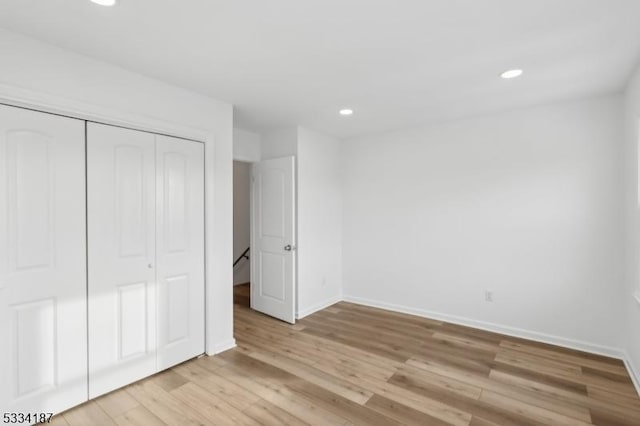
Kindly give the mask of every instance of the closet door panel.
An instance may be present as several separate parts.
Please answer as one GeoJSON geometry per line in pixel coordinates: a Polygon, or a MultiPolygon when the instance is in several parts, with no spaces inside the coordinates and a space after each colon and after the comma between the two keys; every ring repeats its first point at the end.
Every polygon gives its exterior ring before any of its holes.
{"type": "Polygon", "coordinates": [[[0,412],[59,412],[87,400],[86,280],[84,121],[0,105],[0,343],[0,412]]]}
{"type": "Polygon", "coordinates": [[[95,397],[155,373],[156,369],[156,299],[155,264],[155,136],[151,134],[89,122],[87,133],[89,306],[89,393],[91,398],[95,397]]]}
{"type": "Polygon", "coordinates": [[[156,182],[157,188],[156,205],[158,304],[158,368],[161,370],[196,356],[204,352],[204,144],[158,135],[156,139],[156,182]]]}

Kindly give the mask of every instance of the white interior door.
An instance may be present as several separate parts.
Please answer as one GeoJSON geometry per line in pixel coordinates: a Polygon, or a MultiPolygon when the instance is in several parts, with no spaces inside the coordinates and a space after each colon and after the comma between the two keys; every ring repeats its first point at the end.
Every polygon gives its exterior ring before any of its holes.
{"type": "Polygon", "coordinates": [[[86,275],[84,121],[0,105],[0,412],[38,413],[59,412],[87,400],[86,275]]]}
{"type": "Polygon", "coordinates": [[[156,274],[158,286],[158,369],[162,370],[196,356],[204,352],[204,154],[204,145],[200,143],[156,135],[156,222],[157,242],[156,249],[157,263],[156,274]]]}
{"type": "Polygon", "coordinates": [[[156,325],[155,220],[156,216],[155,183],[155,135],[148,133],[88,122],[87,136],[89,304],[89,396],[93,398],[156,372],[156,325]]]}
{"type": "Polygon", "coordinates": [[[295,244],[296,240],[295,227],[295,165],[294,156],[262,161],[253,165],[252,176],[252,193],[251,290],[251,305],[253,309],[290,323],[295,323],[295,244]]]}

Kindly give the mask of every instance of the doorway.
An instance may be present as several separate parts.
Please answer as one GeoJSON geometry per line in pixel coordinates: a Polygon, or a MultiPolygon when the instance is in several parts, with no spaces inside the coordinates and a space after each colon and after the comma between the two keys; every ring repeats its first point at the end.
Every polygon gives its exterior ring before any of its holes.
{"type": "Polygon", "coordinates": [[[233,161],[233,257],[234,259],[233,270],[234,304],[250,308],[251,267],[250,261],[251,251],[250,245],[251,233],[251,172],[252,164],[248,162],[238,161],[233,161]]]}
{"type": "Polygon", "coordinates": [[[236,308],[242,307],[251,309],[293,324],[295,320],[296,290],[296,205],[295,160],[293,156],[266,159],[253,163],[233,161],[234,189],[234,304],[236,308]]]}

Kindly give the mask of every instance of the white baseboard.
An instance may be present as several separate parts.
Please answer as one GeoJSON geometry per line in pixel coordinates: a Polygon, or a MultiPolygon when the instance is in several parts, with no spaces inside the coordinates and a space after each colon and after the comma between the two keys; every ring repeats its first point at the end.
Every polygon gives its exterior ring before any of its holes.
{"type": "Polygon", "coordinates": [[[626,364],[628,359],[624,351],[618,348],[610,347],[538,332],[512,327],[500,325],[493,323],[432,311],[409,307],[352,296],[345,295],[343,300],[352,303],[394,311],[447,322],[511,336],[564,347],[623,360],[626,364]]]}
{"type": "Polygon", "coordinates": [[[624,355],[623,360],[626,368],[631,378],[637,392],[640,396],[640,375],[637,374],[640,372],[634,365],[632,359],[626,351],[622,354],[624,355]]]}
{"type": "Polygon", "coordinates": [[[232,339],[212,345],[214,346],[208,350],[207,350],[206,354],[210,356],[212,356],[226,351],[230,349],[232,349],[236,347],[236,342],[234,338],[232,338],[232,339]]]}
{"type": "Polygon", "coordinates": [[[310,307],[297,312],[296,317],[297,319],[301,319],[316,312],[326,308],[345,299],[340,295],[339,295],[332,298],[330,298],[324,301],[314,305],[310,307]]]}

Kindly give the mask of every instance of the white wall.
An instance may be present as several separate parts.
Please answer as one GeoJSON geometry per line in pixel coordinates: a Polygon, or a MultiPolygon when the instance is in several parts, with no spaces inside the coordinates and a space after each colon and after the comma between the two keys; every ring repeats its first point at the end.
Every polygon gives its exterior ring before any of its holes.
{"type": "Polygon", "coordinates": [[[296,157],[297,219],[297,308],[297,317],[301,318],[340,300],[342,292],[342,199],[340,166],[341,141],[303,127],[276,129],[262,134],[261,142],[262,160],[292,155],[296,157]]]}
{"type": "Polygon", "coordinates": [[[258,162],[261,158],[261,138],[259,134],[241,129],[235,128],[233,130],[233,159],[236,160],[248,162],[258,162]]]}
{"type": "MultiPolygon", "coordinates": [[[[238,259],[250,244],[250,201],[251,179],[251,163],[239,161],[233,161],[233,209],[234,213],[233,222],[233,260],[238,259]]],[[[244,257],[234,268],[234,274],[233,281],[234,285],[250,282],[250,261],[244,257]]]]}
{"type": "Polygon", "coordinates": [[[599,352],[619,354],[621,338],[622,239],[622,104],[620,96],[614,96],[523,110],[420,129],[347,141],[344,159],[344,292],[351,299],[599,352]],[[495,302],[484,302],[484,289],[493,290],[495,302]]]}
{"type": "Polygon", "coordinates": [[[288,156],[297,155],[298,132],[298,128],[294,127],[292,128],[280,129],[267,132],[262,134],[261,141],[261,159],[270,159],[288,156]]]}
{"type": "Polygon", "coordinates": [[[205,141],[206,193],[207,346],[207,353],[218,352],[234,345],[233,333],[232,274],[232,109],[231,105],[80,55],[8,31],[0,29],[0,57],[3,61],[0,70],[0,101],[104,122],[198,139],[205,141]]]}
{"type": "Polygon", "coordinates": [[[300,127],[298,131],[298,306],[298,316],[302,317],[339,301],[342,296],[342,178],[340,170],[342,143],[338,140],[308,129],[300,127]]]}
{"type": "Polygon", "coordinates": [[[640,243],[640,195],[638,165],[640,158],[638,147],[640,143],[640,68],[638,68],[631,79],[625,94],[625,157],[626,163],[625,186],[627,190],[625,207],[626,217],[626,265],[625,272],[626,284],[623,294],[624,307],[626,312],[625,325],[625,348],[627,352],[627,359],[636,379],[636,387],[640,382],[640,243]]]}

